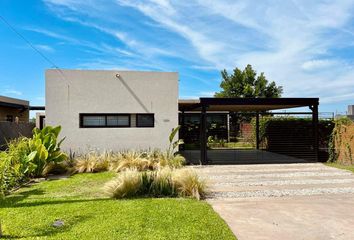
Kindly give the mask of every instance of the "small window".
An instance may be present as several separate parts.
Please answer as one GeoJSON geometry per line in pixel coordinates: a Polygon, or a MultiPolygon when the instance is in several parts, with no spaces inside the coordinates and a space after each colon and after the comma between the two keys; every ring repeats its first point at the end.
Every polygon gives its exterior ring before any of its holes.
{"type": "Polygon", "coordinates": [[[136,126],[139,127],[154,127],[154,114],[137,114],[136,117],[136,126]]]}
{"type": "Polygon", "coordinates": [[[105,116],[96,116],[92,115],[94,116],[83,116],[83,126],[87,127],[104,126],[106,125],[105,120],[105,116]]]}
{"type": "Polygon", "coordinates": [[[110,116],[107,116],[107,126],[130,126],[129,121],[130,123],[130,119],[129,115],[114,115],[110,116]]]}
{"type": "Polygon", "coordinates": [[[106,128],[113,127],[130,127],[130,115],[128,114],[80,114],[80,127],[83,128],[93,128],[97,127],[98,128],[103,127],[101,128],[108,127],[106,128]]]}
{"type": "Polygon", "coordinates": [[[13,115],[7,115],[6,117],[6,121],[11,122],[13,122],[13,115]]]}

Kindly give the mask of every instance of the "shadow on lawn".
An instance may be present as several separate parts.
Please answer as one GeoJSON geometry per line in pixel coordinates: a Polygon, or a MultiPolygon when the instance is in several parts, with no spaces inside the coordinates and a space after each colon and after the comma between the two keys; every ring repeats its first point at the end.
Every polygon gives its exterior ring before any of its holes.
{"type": "Polygon", "coordinates": [[[91,202],[95,202],[111,200],[112,199],[106,198],[96,198],[92,199],[73,199],[55,200],[42,200],[27,202],[22,202],[14,204],[10,206],[11,208],[30,207],[46,205],[51,205],[76,203],[91,202]]]}
{"type": "MultiPolygon", "coordinates": [[[[64,223],[65,224],[61,227],[55,227],[51,225],[48,225],[43,228],[44,227],[38,228],[34,228],[36,234],[28,235],[17,236],[15,235],[9,235],[3,234],[0,238],[7,239],[20,239],[32,237],[32,238],[54,236],[60,233],[70,231],[75,225],[88,219],[92,217],[86,216],[76,216],[70,219],[63,219],[64,223]]],[[[53,219],[54,223],[55,219],[53,219]]]]}
{"type": "Polygon", "coordinates": [[[3,208],[10,207],[13,205],[26,199],[30,196],[35,195],[43,195],[45,192],[43,190],[39,189],[30,189],[26,191],[22,191],[13,195],[10,195],[4,198],[5,199],[0,199],[0,208],[3,208]]]}

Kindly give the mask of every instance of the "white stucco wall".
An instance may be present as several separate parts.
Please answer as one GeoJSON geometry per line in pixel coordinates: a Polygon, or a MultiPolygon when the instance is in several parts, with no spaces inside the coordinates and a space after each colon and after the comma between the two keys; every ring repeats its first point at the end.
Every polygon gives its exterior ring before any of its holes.
{"type": "Polygon", "coordinates": [[[158,148],[164,151],[168,145],[168,137],[172,129],[178,125],[178,73],[174,72],[109,71],[95,70],[61,70],[62,74],[57,70],[51,69],[46,71],[46,125],[62,125],[61,136],[67,137],[62,146],[65,151],[86,152],[90,150],[110,150],[114,151],[132,149],[150,149],[158,148]],[[155,128],[80,128],[79,113],[155,113],[155,128]],[[115,77],[118,72],[120,77],[115,77]]]}

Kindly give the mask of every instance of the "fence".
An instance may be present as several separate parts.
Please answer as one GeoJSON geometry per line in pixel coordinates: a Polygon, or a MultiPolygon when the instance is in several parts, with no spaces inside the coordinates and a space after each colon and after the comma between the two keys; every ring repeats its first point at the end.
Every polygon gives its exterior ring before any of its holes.
{"type": "Polygon", "coordinates": [[[30,137],[32,136],[32,131],[36,124],[32,123],[26,123],[4,122],[0,122],[0,149],[3,150],[6,148],[6,143],[12,139],[13,139],[17,138],[21,136],[30,137]]]}

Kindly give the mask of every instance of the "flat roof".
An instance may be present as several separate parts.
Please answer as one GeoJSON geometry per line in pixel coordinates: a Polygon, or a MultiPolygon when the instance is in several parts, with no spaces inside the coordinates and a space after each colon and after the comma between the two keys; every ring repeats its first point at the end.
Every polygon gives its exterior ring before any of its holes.
{"type": "Polygon", "coordinates": [[[4,96],[0,96],[0,106],[16,108],[20,109],[24,108],[28,108],[29,106],[29,101],[15,98],[8,97],[4,96]]]}
{"type": "Polygon", "coordinates": [[[198,99],[179,99],[179,111],[201,111],[202,106],[206,106],[208,111],[260,111],[275,110],[302,107],[317,105],[319,104],[319,98],[202,98],[198,99]]]}

